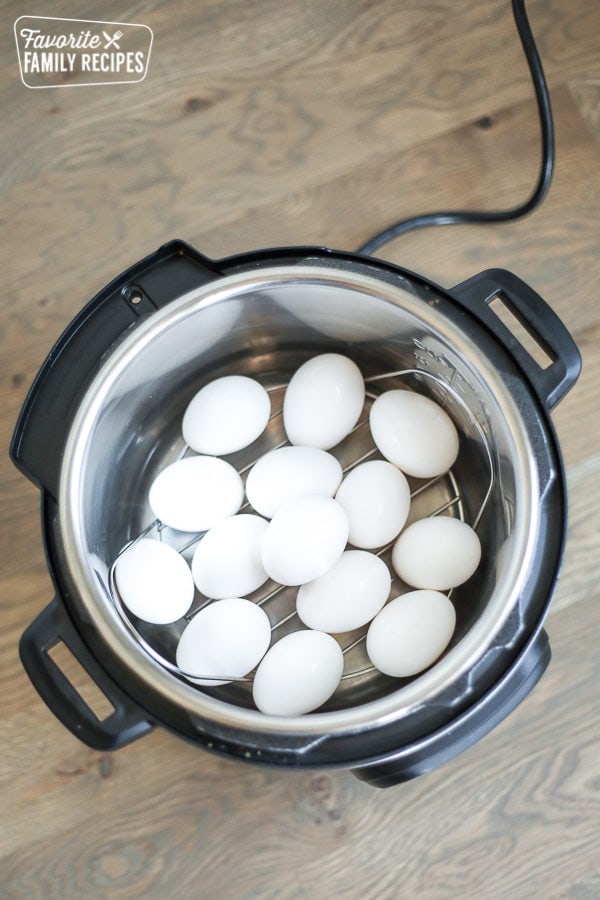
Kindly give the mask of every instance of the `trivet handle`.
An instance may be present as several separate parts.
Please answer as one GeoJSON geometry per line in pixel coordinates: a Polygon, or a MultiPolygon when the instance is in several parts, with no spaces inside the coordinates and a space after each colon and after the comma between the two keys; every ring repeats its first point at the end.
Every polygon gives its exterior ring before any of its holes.
{"type": "Polygon", "coordinates": [[[60,601],[54,599],[37,617],[23,633],[19,647],[21,661],[34,686],[48,707],[67,729],[87,745],[98,751],[116,750],[148,733],[155,726],[150,717],[112,681],[88,651],[60,601]],[[102,721],[97,717],[49,654],[50,650],[59,643],[63,642],[111,704],[114,710],[102,721]]]}
{"type": "Polygon", "coordinates": [[[60,464],[67,436],[80,399],[99,368],[109,347],[123,334],[148,315],[187,292],[221,276],[221,272],[214,263],[183,242],[177,240],[166,244],[154,253],[132,266],[103,289],[78,313],[55,344],[38,373],[22,408],[11,443],[10,451],[13,462],[31,480],[57,499],[60,464]]]}
{"type": "Polygon", "coordinates": [[[577,380],[581,369],[581,357],[576,344],[560,319],[546,302],[528,285],[514,274],[504,269],[488,269],[450,289],[449,293],[478,318],[481,323],[487,326],[504,345],[528,377],[545,408],[550,411],[562,398],[577,380]],[[496,299],[524,329],[547,358],[548,366],[540,365],[518,338],[490,306],[496,299]]]}
{"type": "Polygon", "coordinates": [[[514,710],[527,696],[539,680],[547,667],[551,657],[550,644],[546,633],[542,628],[513,665],[482,698],[439,730],[398,750],[371,761],[364,766],[353,770],[353,774],[360,780],[381,788],[394,786],[431,771],[459,755],[490,732],[514,710]]]}

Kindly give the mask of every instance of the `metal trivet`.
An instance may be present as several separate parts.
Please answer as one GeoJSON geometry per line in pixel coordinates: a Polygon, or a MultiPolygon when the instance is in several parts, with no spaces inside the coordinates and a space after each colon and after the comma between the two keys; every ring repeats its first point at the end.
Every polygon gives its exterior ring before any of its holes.
{"type": "MultiPolygon", "coordinates": [[[[194,683],[197,679],[219,682],[253,682],[253,672],[244,677],[221,675],[217,677],[186,673],[156,650],[141,633],[132,620],[119,594],[114,574],[117,561],[126,550],[142,538],[156,530],[159,540],[167,540],[166,534],[170,532],[157,518],[147,526],[122,548],[109,570],[109,589],[114,606],[127,629],[142,649],[158,664],[173,675],[194,683]]],[[[408,478],[409,484],[413,483],[409,516],[406,525],[414,520],[437,515],[452,509],[456,517],[465,522],[464,504],[453,469],[428,481],[408,478]],[[416,502],[419,512],[414,515],[416,502]],[[440,494],[448,495],[446,500],[440,494]]],[[[466,415],[469,425],[476,431],[485,450],[489,472],[489,482],[479,509],[471,524],[476,531],[492,492],[495,479],[493,458],[485,432],[471,411],[453,388],[439,376],[419,369],[404,369],[365,378],[365,383],[370,384],[404,376],[416,376],[432,380],[443,390],[442,399],[435,398],[443,406],[445,396],[450,395],[466,415]]],[[[384,459],[372,441],[369,426],[369,408],[379,394],[367,389],[365,404],[360,420],[347,437],[330,451],[342,464],[343,474],[372,457],[384,459]]],[[[274,607],[283,593],[294,593],[291,610],[271,624],[272,634],[296,618],[295,595],[298,589],[271,582],[271,587],[263,594],[264,586],[247,597],[260,606],[274,607]]],[[[288,445],[287,438],[271,444],[257,457],[237,468],[242,478],[266,452],[288,445]]],[[[365,641],[369,622],[341,649],[345,656],[365,641]]],[[[187,623],[203,608],[215,601],[197,593],[199,599],[181,621],[187,623]]],[[[352,679],[375,671],[375,667],[369,663],[343,674],[341,681],[352,679]]],[[[189,550],[202,539],[206,531],[195,534],[182,545],[175,548],[182,554],[189,550]]],[[[283,434],[282,405],[269,419],[269,427],[276,422],[278,432],[283,434]]],[[[287,383],[265,387],[270,394],[283,396],[287,383]]],[[[384,558],[389,555],[396,538],[374,554],[384,558]]],[[[392,575],[392,584],[403,584],[388,561],[388,567],[392,575]]],[[[252,509],[247,500],[238,512],[252,509]]],[[[190,450],[186,445],[179,458],[186,456],[190,450]]],[[[392,591],[394,597],[405,591],[401,590],[396,594],[392,591]]]]}

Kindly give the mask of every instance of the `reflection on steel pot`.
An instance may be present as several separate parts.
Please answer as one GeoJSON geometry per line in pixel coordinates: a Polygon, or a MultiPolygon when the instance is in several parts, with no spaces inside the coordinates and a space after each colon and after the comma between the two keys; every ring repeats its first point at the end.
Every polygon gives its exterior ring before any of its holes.
{"type": "MultiPolygon", "coordinates": [[[[484,735],[524,698],[545,669],[551,652],[542,625],[560,567],[566,528],[566,496],[560,453],[549,413],[580,374],[580,354],[561,322],[532,289],[506,270],[489,270],[448,291],[391,264],[349,254],[313,248],[263,250],[214,263],[181,242],[172,242],[135,265],[99,293],[72,322],[41,369],[22,410],[11,448],[13,462],[42,489],[44,537],[57,596],[23,634],[20,656],[36,688],[60,720],[91,747],[113,750],[160,724],[206,747],[247,760],[283,766],[348,767],[367,782],[386,787],[442,764],[484,735]],[[457,626],[447,649],[431,667],[415,677],[394,679],[372,669],[364,649],[364,633],[341,636],[345,672],[337,689],[318,710],[302,717],[262,714],[252,702],[252,677],[210,687],[193,685],[175,666],[175,648],[187,620],[160,627],[129,618],[115,598],[112,565],[122,547],[153,526],[147,491],[160,470],[182,454],[181,417],[189,401],[207,382],[226,374],[249,375],[270,391],[273,411],[280,410],[284,387],[300,365],[319,353],[338,353],[353,359],[366,379],[365,415],[381,392],[401,387],[433,399],[445,409],[459,432],[460,449],[452,470],[413,496],[411,515],[419,519],[441,509],[475,527],[482,547],[482,563],[467,584],[452,591],[457,626]],[[65,642],[113,704],[114,712],[100,722],[47,654],[57,640],[65,642]],[[542,369],[489,305],[498,298],[521,319],[550,359],[542,369]]],[[[297,588],[275,590],[271,583],[254,594],[277,627],[273,641],[299,626],[291,622],[297,588]]],[[[239,471],[285,438],[280,415],[273,415],[263,436],[249,448],[226,457],[239,471]]],[[[370,450],[368,428],[359,426],[333,451],[344,468],[370,450]]]]}

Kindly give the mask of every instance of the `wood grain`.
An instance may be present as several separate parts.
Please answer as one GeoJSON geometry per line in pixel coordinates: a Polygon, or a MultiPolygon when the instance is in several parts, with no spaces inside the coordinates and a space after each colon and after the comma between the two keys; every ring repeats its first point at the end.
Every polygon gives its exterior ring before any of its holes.
{"type": "MultiPolygon", "coordinates": [[[[19,635],[53,595],[40,538],[38,493],[11,465],[5,452],[28,387],[54,340],[86,300],[120,271],[170,238],[183,237],[214,258],[263,246],[316,243],[349,250],[395,219],[442,206],[504,207],[521,201],[534,184],[539,156],[539,135],[531,87],[506,0],[442,0],[424,5],[416,0],[292,0],[284,5],[259,0],[164,4],[143,0],[118,10],[120,20],[147,23],[156,35],[149,75],[140,85],[29,91],[20,82],[12,32],[13,19],[32,10],[7,1],[0,43],[0,84],[5,152],[0,176],[3,291],[0,295],[0,529],[2,626],[0,630],[0,896],[10,898],[158,898],[222,900],[321,898],[544,900],[595,900],[600,894],[598,843],[600,816],[599,592],[600,499],[600,6],[596,0],[530,0],[527,6],[550,84],[557,129],[557,171],[547,200],[531,217],[505,226],[442,228],[411,234],[381,249],[381,255],[448,286],[490,266],[509,267],[539,291],[573,332],[585,361],[581,380],[552,414],[564,454],[570,503],[569,535],[563,570],[547,625],[553,650],[551,666],[529,698],[484,740],[439,770],[396,789],[376,791],[344,771],[284,771],[256,768],[203,752],[160,729],[113,755],[89,750],[63,729],[34,692],[18,660],[19,635]]],[[[84,0],[76,14],[84,18],[117,17],[84,0]]],[[[73,16],[72,6],[58,0],[46,14],[73,16]]]]}

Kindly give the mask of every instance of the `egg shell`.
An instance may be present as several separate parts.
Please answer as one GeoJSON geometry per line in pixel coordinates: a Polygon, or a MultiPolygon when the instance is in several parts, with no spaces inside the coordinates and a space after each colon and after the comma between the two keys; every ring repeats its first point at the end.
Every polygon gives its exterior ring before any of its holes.
{"type": "Polygon", "coordinates": [[[181,531],[200,532],[210,529],[218,520],[235,514],[242,505],[244,490],[242,479],[234,467],[224,460],[211,456],[190,456],[170,464],[157,475],[150,487],[148,501],[153,513],[163,524],[181,531]]]}
{"type": "Polygon", "coordinates": [[[244,677],[258,664],[268,649],[271,638],[271,630],[268,616],[260,607],[244,598],[227,598],[214,601],[196,613],[184,630],[178,643],[176,654],[177,666],[196,683],[209,686],[226,683],[232,679],[225,676],[244,677]]]}
{"type": "Polygon", "coordinates": [[[177,621],[188,611],[194,599],[194,584],[191,571],[187,563],[174,548],[167,544],[151,538],[141,538],[132,544],[117,558],[114,569],[115,582],[123,604],[136,616],[142,620],[156,624],[167,624],[177,621]]]}
{"type": "Polygon", "coordinates": [[[405,390],[392,390],[382,394],[374,401],[369,414],[370,429],[374,442],[383,456],[407,474],[419,478],[430,478],[438,476],[449,470],[455,461],[459,450],[458,432],[450,416],[434,401],[420,394],[405,390]]]}
{"type": "Polygon", "coordinates": [[[348,536],[348,521],[345,511],[334,499],[315,495],[307,495],[288,501],[279,508],[266,529],[262,549],[262,562],[266,571],[271,578],[283,585],[296,586],[321,576],[338,560],[345,548],[348,536]]]}
{"type": "Polygon", "coordinates": [[[380,460],[371,460],[360,464],[350,470],[343,480],[336,494],[336,499],[347,512],[349,523],[349,543],[362,549],[372,549],[383,546],[396,538],[407,520],[410,507],[410,489],[405,476],[397,467],[386,461],[380,460]]]}
{"type": "Polygon", "coordinates": [[[244,597],[256,590],[267,580],[268,576],[261,561],[262,545],[267,526],[267,520],[251,514],[239,514],[219,521],[207,532],[199,543],[193,555],[191,567],[194,581],[197,587],[205,596],[215,599],[222,599],[234,597],[244,597]]]}
{"type": "Polygon", "coordinates": [[[259,710],[266,714],[280,716],[295,716],[302,715],[318,708],[334,693],[341,679],[344,664],[342,651],[336,640],[328,634],[318,631],[303,631],[290,632],[271,647],[259,665],[254,677],[253,688],[254,701],[259,710]]]}
{"type": "Polygon", "coordinates": [[[363,550],[346,550],[332,568],[319,578],[305,584],[299,588],[296,601],[298,615],[302,622],[310,628],[332,633],[338,633],[359,628],[371,620],[383,607],[389,595],[391,584],[391,575],[385,563],[378,556],[363,550]]]}
{"type": "Polygon", "coordinates": [[[299,367],[290,380],[284,396],[283,413],[284,428],[291,444],[318,448],[326,450],[331,449],[346,437],[358,421],[364,404],[365,394],[364,380],[358,366],[350,359],[340,354],[328,353],[314,357],[299,367]]]}
{"type": "Polygon", "coordinates": [[[481,544],[475,531],[467,524],[458,519],[443,515],[439,515],[415,521],[399,536],[392,551],[392,565],[397,574],[410,586],[441,591],[448,590],[462,584],[470,578],[478,567],[481,557],[481,544]]]}
{"type": "Polygon", "coordinates": [[[417,590],[403,594],[390,601],[372,621],[367,632],[366,645],[367,654],[375,667],[384,674],[394,677],[408,677],[418,674],[436,661],[450,642],[455,628],[456,616],[453,605],[445,594],[429,590],[417,590]]]}
{"type": "Polygon", "coordinates": [[[182,422],[182,432],[184,440],[196,453],[219,456],[230,454],[248,446],[262,434],[266,427],[271,413],[271,405],[269,395],[259,382],[247,376],[233,375],[218,378],[201,388],[192,399],[185,410],[182,422]]]}
{"type": "Polygon", "coordinates": [[[323,450],[312,447],[286,446],[272,450],[259,459],[249,472],[246,482],[246,494],[250,503],[259,514],[271,518],[282,504],[289,500],[308,494],[312,494],[333,497],[342,479],[342,467],[335,457],[323,450]]]}

